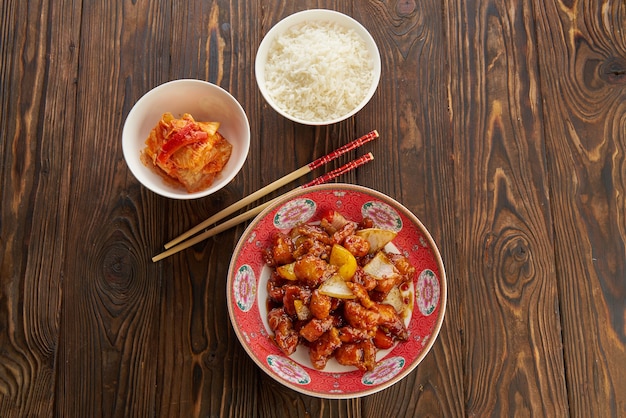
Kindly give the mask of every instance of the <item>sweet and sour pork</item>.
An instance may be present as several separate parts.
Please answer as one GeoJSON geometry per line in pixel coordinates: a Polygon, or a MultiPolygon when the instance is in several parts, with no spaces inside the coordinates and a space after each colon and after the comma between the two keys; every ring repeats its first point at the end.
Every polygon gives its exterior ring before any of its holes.
{"type": "Polygon", "coordinates": [[[410,304],[387,303],[388,296],[400,286],[412,281],[415,271],[406,256],[385,252],[381,236],[385,236],[388,241],[396,235],[385,230],[379,234],[367,217],[359,223],[348,220],[336,211],[328,211],[318,225],[300,225],[292,229],[288,234],[277,232],[264,252],[264,260],[273,270],[267,283],[268,299],[268,320],[276,345],[287,355],[293,354],[299,345],[307,347],[312,365],[317,369],[324,369],[329,359],[334,357],[339,364],[355,367],[363,371],[372,370],[376,364],[376,352],[408,338],[408,333],[404,323],[410,304]]]}

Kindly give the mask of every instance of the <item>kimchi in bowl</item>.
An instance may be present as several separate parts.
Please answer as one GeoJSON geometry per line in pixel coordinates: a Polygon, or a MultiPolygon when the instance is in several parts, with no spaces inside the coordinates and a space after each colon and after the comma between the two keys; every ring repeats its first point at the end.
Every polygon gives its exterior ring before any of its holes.
{"type": "Polygon", "coordinates": [[[281,384],[301,393],[322,398],[347,399],[373,394],[398,382],[414,370],[434,345],[442,324],[446,307],[447,285],[443,262],[434,240],[419,219],[400,203],[377,191],[360,186],[345,184],[326,184],[293,191],[270,205],[249,225],[236,246],[229,268],[227,283],[227,299],[230,319],[239,341],[258,367],[281,384]],[[363,249],[349,231],[352,226],[346,220],[359,223],[353,234],[371,241],[367,255],[355,255],[360,261],[354,266],[341,250],[334,262],[335,242],[354,254],[363,249]],[[338,270],[317,283],[310,282],[312,278],[321,276],[307,274],[324,267],[324,258],[332,265],[339,265],[338,270]],[[320,247],[308,239],[326,235],[331,212],[331,226],[336,229],[331,242],[320,247]],[[370,289],[371,302],[358,290],[357,282],[370,289]],[[398,312],[396,322],[385,320],[382,315],[389,316],[390,308],[398,312]],[[352,312],[366,312],[360,317],[368,320],[354,324],[352,312]],[[375,289],[367,284],[363,271],[377,282],[375,289]],[[350,285],[338,283],[337,276],[349,277],[350,285]],[[321,294],[330,298],[326,312],[321,294]],[[387,340],[378,331],[399,337],[387,340]],[[295,245],[288,251],[283,251],[290,246],[284,244],[290,240],[295,245]],[[314,258],[328,250],[328,257],[314,258]],[[397,287],[387,285],[392,277],[397,287]],[[289,251],[295,258],[286,259],[289,251]],[[303,248],[307,253],[296,256],[303,248]],[[333,346],[326,351],[326,342],[333,346]],[[316,269],[306,268],[313,263],[316,269]]]}
{"type": "Polygon", "coordinates": [[[241,169],[247,158],[250,142],[250,129],[248,120],[244,110],[235,98],[221,87],[205,81],[193,79],[180,79],[161,84],[148,92],[138,100],[129,113],[125,122],[122,135],[123,151],[126,162],[132,173],[140,183],[150,190],[162,196],[174,199],[194,199],[207,196],[217,191],[229,183],[241,169]],[[145,157],[146,143],[154,128],[169,119],[163,115],[167,114],[181,120],[189,115],[197,122],[206,122],[212,126],[217,126],[217,133],[231,145],[228,149],[230,155],[220,156],[222,164],[213,172],[208,180],[198,184],[207,185],[199,190],[186,188],[188,183],[183,175],[178,179],[165,172],[145,157]]]}

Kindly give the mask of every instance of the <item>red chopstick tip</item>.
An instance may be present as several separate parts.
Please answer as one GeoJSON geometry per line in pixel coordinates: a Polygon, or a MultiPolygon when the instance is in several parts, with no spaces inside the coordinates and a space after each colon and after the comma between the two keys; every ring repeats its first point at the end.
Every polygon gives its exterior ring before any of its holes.
{"type": "Polygon", "coordinates": [[[339,176],[357,168],[368,162],[372,161],[374,159],[373,155],[370,151],[369,153],[362,156],[357,159],[350,162],[336,169],[317,178],[312,181],[301,186],[303,188],[305,188],[324,183],[328,182],[333,179],[339,176]]]}
{"type": "Polygon", "coordinates": [[[378,138],[378,132],[374,130],[346,144],[332,152],[324,156],[319,158],[308,165],[311,170],[319,167],[329,162],[346,153],[359,147],[368,142],[378,138]]]}

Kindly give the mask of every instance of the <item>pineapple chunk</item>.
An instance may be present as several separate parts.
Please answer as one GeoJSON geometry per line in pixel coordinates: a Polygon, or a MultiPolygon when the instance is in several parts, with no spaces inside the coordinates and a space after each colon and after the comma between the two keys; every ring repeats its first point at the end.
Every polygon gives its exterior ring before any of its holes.
{"type": "Polygon", "coordinates": [[[343,247],[337,244],[334,244],[331,251],[329,262],[330,264],[338,267],[338,273],[342,278],[346,280],[350,280],[355,274],[357,269],[357,262],[354,256],[350,251],[343,247]]]}
{"type": "Polygon", "coordinates": [[[276,268],[276,272],[277,272],[279,276],[287,280],[293,281],[297,280],[297,278],[294,271],[295,262],[279,266],[276,268]]]}
{"type": "Polygon", "coordinates": [[[312,314],[309,308],[302,300],[297,299],[295,300],[294,301],[294,305],[296,313],[298,319],[304,321],[308,320],[312,318],[312,314]]]}

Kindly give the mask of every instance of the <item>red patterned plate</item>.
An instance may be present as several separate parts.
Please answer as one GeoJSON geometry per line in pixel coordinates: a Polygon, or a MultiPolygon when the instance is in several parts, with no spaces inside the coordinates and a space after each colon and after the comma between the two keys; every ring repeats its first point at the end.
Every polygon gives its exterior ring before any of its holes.
{"type": "Polygon", "coordinates": [[[440,254],[430,234],[416,216],[398,202],[379,192],[364,187],[345,184],[327,184],[293,191],[258,215],[248,227],[239,241],[229,267],[227,290],[229,316],[240,342],[257,365],[279,382],[301,393],[324,398],[352,398],[371,394],[388,387],[402,379],[418,365],[431,348],[439,332],[444,316],[447,294],[445,271],[440,254]],[[306,348],[301,347],[288,358],[273,343],[267,320],[267,294],[266,285],[270,271],[263,261],[262,250],[269,246],[271,234],[278,229],[285,232],[301,222],[311,223],[318,221],[320,215],[330,209],[336,210],[349,219],[359,221],[366,216],[373,219],[377,227],[396,231],[397,235],[388,249],[403,253],[418,271],[408,291],[413,307],[412,314],[405,319],[410,339],[378,353],[376,368],[370,372],[362,372],[355,368],[340,365],[331,359],[322,372],[311,367],[306,348]]]}

